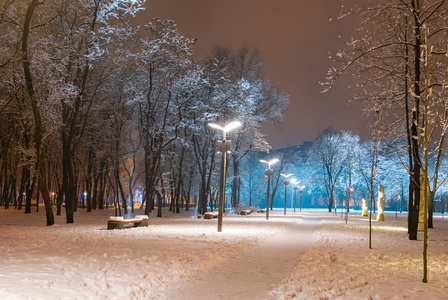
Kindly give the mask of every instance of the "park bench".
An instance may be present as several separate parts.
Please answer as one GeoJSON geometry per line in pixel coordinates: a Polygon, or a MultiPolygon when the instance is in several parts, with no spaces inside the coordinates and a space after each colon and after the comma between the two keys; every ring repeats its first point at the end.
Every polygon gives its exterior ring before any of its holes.
{"type": "Polygon", "coordinates": [[[204,219],[208,219],[217,218],[218,216],[218,211],[214,212],[205,212],[204,215],[204,219]]]}
{"type": "Polygon", "coordinates": [[[135,218],[129,219],[125,219],[122,217],[111,217],[108,221],[108,225],[107,229],[109,230],[114,229],[121,229],[133,227],[148,227],[148,220],[149,220],[148,216],[144,215],[136,215],[135,218]]]}
{"type": "Polygon", "coordinates": [[[252,213],[252,210],[242,210],[238,212],[240,215],[248,215],[252,213]]]}

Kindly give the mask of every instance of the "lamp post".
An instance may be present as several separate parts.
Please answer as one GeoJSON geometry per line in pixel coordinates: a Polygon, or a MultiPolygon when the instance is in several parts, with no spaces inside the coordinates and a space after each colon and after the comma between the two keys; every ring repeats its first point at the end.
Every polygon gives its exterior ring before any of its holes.
{"type": "Polygon", "coordinates": [[[284,179],[283,183],[285,187],[285,193],[284,210],[284,214],[286,217],[286,213],[287,197],[287,187],[289,183],[290,182],[286,179],[289,177],[293,175],[294,174],[286,174],[282,173],[280,174],[286,178],[284,179]]]}
{"type": "Polygon", "coordinates": [[[297,181],[294,177],[292,180],[291,178],[291,183],[293,184],[294,196],[294,214],[296,211],[296,196],[298,188],[297,184],[301,183],[299,182],[301,181],[297,181]]]}
{"type": "Polygon", "coordinates": [[[300,204],[299,208],[300,207],[299,211],[301,212],[302,199],[303,189],[306,187],[304,186],[301,186],[297,188],[300,188],[300,204]]]}
{"type": "Polygon", "coordinates": [[[270,189],[270,177],[273,176],[273,171],[270,167],[272,163],[273,164],[279,161],[279,160],[275,158],[268,161],[264,160],[260,160],[260,162],[267,163],[268,165],[268,169],[265,170],[265,175],[267,178],[267,195],[266,214],[266,220],[269,220],[269,215],[270,189]]]}
{"type": "Polygon", "coordinates": [[[234,121],[229,123],[223,123],[219,124],[215,123],[209,123],[208,125],[213,128],[221,130],[223,132],[223,136],[222,140],[218,141],[217,151],[221,153],[221,160],[220,183],[219,207],[218,218],[218,227],[217,231],[222,233],[222,227],[224,208],[225,187],[226,165],[226,154],[230,153],[231,145],[231,141],[226,139],[226,133],[242,125],[242,123],[238,121],[234,121]]]}

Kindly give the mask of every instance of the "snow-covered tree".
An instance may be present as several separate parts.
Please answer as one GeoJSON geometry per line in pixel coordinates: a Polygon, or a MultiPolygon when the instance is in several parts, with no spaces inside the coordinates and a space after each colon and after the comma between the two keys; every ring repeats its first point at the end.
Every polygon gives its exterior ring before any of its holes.
{"type": "MultiPolygon", "coordinates": [[[[408,0],[398,0],[394,1],[366,1],[350,10],[346,15],[357,14],[361,16],[361,24],[356,36],[348,44],[348,48],[335,54],[337,66],[329,70],[327,85],[329,87],[343,74],[351,72],[357,79],[355,100],[362,100],[366,105],[366,112],[373,113],[381,103],[384,119],[392,122],[383,122],[384,132],[397,133],[405,133],[408,145],[408,156],[406,167],[409,172],[409,239],[416,239],[420,199],[420,174],[427,169],[422,159],[422,151],[424,147],[423,136],[431,132],[432,141],[438,135],[437,140],[442,141],[445,135],[446,119],[442,112],[446,99],[444,91],[446,40],[447,32],[445,20],[448,16],[448,1],[408,0]],[[427,117],[425,122],[425,107],[429,109],[427,117]]],[[[438,151],[440,142],[432,142],[428,145],[438,145],[431,150],[438,151]]]]}
{"type": "Polygon", "coordinates": [[[142,40],[143,48],[138,54],[137,60],[136,75],[132,83],[134,92],[133,100],[140,111],[139,121],[143,142],[145,165],[145,191],[146,213],[150,212],[154,207],[153,197],[155,193],[155,185],[160,173],[162,155],[167,146],[176,140],[180,129],[183,125],[183,107],[187,105],[196,88],[197,82],[200,78],[200,70],[196,69],[191,57],[193,53],[192,50],[195,40],[185,38],[177,31],[177,27],[174,21],[169,19],[165,20],[155,19],[146,26],[150,33],[148,37],[142,40]]]}
{"type": "Polygon", "coordinates": [[[240,48],[235,51],[217,46],[214,51],[214,57],[224,66],[230,86],[234,91],[232,98],[226,100],[224,110],[220,118],[226,118],[223,122],[234,119],[240,120],[244,125],[237,133],[233,135],[232,142],[234,148],[231,158],[233,175],[232,178],[232,191],[231,196],[232,206],[237,206],[239,202],[239,194],[241,182],[240,171],[241,162],[250,151],[266,151],[270,149],[269,145],[261,132],[261,123],[264,122],[276,123],[281,121],[285,110],[288,104],[288,96],[284,93],[276,88],[272,83],[262,77],[262,62],[257,51],[246,46],[240,48]]]}
{"type": "Polygon", "coordinates": [[[328,200],[327,203],[329,212],[331,212],[334,205],[335,197],[335,189],[342,172],[346,167],[350,154],[349,150],[351,146],[350,144],[352,141],[349,134],[344,132],[338,131],[332,128],[328,128],[321,133],[310,151],[311,154],[319,165],[319,171],[323,179],[328,200]]]}

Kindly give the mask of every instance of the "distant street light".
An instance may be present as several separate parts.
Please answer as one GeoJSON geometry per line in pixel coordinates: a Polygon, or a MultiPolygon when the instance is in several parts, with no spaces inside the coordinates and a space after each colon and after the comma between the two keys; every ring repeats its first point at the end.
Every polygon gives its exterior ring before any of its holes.
{"type": "Polygon", "coordinates": [[[268,179],[267,184],[267,195],[266,214],[266,220],[269,220],[269,211],[270,193],[270,177],[273,176],[273,171],[270,167],[272,163],[273,164],[279,161],[279,160],[275,158],[268,161],[264,160],[260,160],[260,162],[267,163],[268,165],[268,169],[265,170],[265,175],[267,178],[268,179]]]}
{"type": "Polygon", "coordinates": [[[294,214],[296,211],[296,196],[298,188],[297,184],[301,183],[299,182],[301,181],[297,181],[294,177],[292,180],[291,178],[291,183],[293,184],[294,196],[294,214]]]}
{"type": "Polygon", "coordinates": [[[221,161],[220,184],[219,206],[218,219],[218,227],[217,231],[222,233],[222,227],[224,208],[225,191],[226,161],[226,154],[230,153],[231,147],[231,141],[226,139],[226,133],[236,128],[241,127],[242,123],[238,121],[234,121],[229,123],[223,123],[219,124],[215,123],[209,123],[208,125],[213,128],[221,130],[223,132],[223,136],[222,140],[218,141],[217,151],[221,153],[221,161]]]}
{"type": "Polygon", "coordinates": [[[300,188],[300,204],[299,208],[300,207],[299,211],[301,212],[302,200],[303,188],[304,190],[305,186],[300,186],[297,188],[300,188]]]}
{"type": "Polygon", "coordinates": [[[293,175],[294,174],[287,174],[281,173],[280,175],[284,176],[285,178],[283,182],[283,183],[285,187],[285,193],[284,210],[284,215],[286,216],[287,197],[287,187],[289,183],[290,182],[286,179],[289,177],[293,175]]]}

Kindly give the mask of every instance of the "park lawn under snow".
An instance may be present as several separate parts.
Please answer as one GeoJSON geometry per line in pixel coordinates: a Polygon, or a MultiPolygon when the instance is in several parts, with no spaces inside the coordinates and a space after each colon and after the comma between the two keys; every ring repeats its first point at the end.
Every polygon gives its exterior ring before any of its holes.
{"type": "Polygon", "coordinates": [[[373,218],[372,247],[369,251],[369,218],[351,214],[347,226],[343,218],[325,216],[325,220],[315,233],[313,246],[295,262],[294,270],[277,289],[270,293],[272,299],[398,299],[448,299],[448,219],[444,219],[439,215],[434,218],[434,229],[429,229],[428,270],[429,283],[423,283],[423,233],[419,233],[417,241],[409,241],[407,233],[407,215],[398,215],[396,220],[395,214],[386,214],[384,222],[378,222],[373,218]]]}
{"type": "MultiPolygon", "coordinates": [[[[385,222],[374,222],[372,249],[368,250],[368,219],[351,213],[348,225],[339,215],[310,211],[293,214],[289,210],[286,218],[281,211],[271,212],[269,222],[263,214],[254,213],[248,216],[228,216],[224,217],[223,232],[217,233],[217,221],[193,218],[194,211],[173,214],[165,210],[162,218],[155,217],[155,212],[151,213],[148,227],[119,230],[106,230],[108,217],[115,214],[113,209],[88,213],[81,209],[75,214],[75,224],[65,224],[65,216],[56,216],[56,225],[45,226],[44,210],[27,215],[10,207],[9,210],[0,209],[0,299],[169,299],[174,287],[183,284],[191,289],[211,289],[212,293],[203,297],[213,300],[213,287],[204,287],[193,279],[198,273],[215,275],[214,270],[226,268],[239,257],[243,257],[261,245],[275,246],[270,240],[280,237],[293,226],[301,226],[301,221],[316,222],[311,245],[305,249],[301,249],[286,267],[279,262],[278,268],[282,268],[283,279],[273,283],[265,292],[265,299],[448,299],[448,221],[436,216],[434,229],[429,230],[429,284],[422,283],[422,241],[409,241],[406,232],[406,216],[387,214],[385,222]]],[[[249,290],[238,299],[260,299],[251,297],[253,291],[249,290]]],[[[215,288],[224,282],[217,274],[213,280],[215,288]]],[[[240,264],[235,268],[252,268],[254,265],[240,264]]],[[[247,284],[258,277],[246,277],[247,284]]],[[[221,294],[220,299],[233,299],[221,294]]],[[[188,300],[188,288],[183,291],[188,300]]]]}

